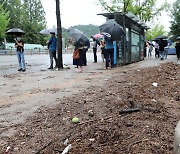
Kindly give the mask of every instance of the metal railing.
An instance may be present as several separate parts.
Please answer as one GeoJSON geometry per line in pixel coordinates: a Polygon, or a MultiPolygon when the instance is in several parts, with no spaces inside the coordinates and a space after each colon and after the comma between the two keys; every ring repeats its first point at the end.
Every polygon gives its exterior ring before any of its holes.
{"type": "MultiPolygon", "coordinates": [[[[45,50],[39,49],[25,49],[24,53],[28,55],[40,54],[38,55],[43,54],[49,54],[49,53],[48,49],[43,49],[45,50]]],[[[0,49],[0,55],[16,55],[16,50],[10,49],[0,49]]],[[[63,52],[63,54],[66,54],[73,53],[74,49],[72,48],[67,48],[69,49],[64,49],[63,52]]],[[[93,49],[89,48],[88,52],[92,52],[92,50],[93,49]]]]}

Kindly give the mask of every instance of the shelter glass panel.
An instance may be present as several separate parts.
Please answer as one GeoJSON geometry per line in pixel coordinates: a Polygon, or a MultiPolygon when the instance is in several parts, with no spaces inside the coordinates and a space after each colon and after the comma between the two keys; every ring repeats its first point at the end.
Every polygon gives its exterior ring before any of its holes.
{"type": "Polygon", "coordinates": [[[138,34],[134,32],[132,32],[131,35],[132,35],[131,38],[132,38],[131,43],[132,41],[131,46],[131,53],[132,51],[131,56],[131,62],[135,62],[139,60],[139,45],[140,41],[139,43],[140,38],[139,34],[138,34]]]}

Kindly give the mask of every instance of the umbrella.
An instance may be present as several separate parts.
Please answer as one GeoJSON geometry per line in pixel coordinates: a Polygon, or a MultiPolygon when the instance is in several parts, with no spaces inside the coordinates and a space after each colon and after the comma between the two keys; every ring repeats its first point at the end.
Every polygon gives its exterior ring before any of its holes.
{"type": "Polygon", "coordinates": [[[154,44],[152,42],[148,41],[148,44],[154,47],[154,44]]]}
{"type": "Polygon", "coordinates": [[[11,28],[13,29],[9,29],[6,33],[6,34],[17,35],[24,35],[26,33],[24,31],[18,28],[11,28]]]}
{"type": "Polygon", "coordinates": [[[69,34],[73,39],[73,44],[76,46],[83,46],[84,44],[84,47],[87,43],[87,40],[89,40],[85,34],[77,29],[71,29],[69,30],[69,34]]]}
{"type": "Polygon", "coordinates": [[[39,32],[39,33],[44,35],[49,34],[52,32],[56,34],[57,34],[57,29],[53,29],[47,28],[49,29],[44,29],[39,32]]]}
{"type": "Polygon", "coordinates": [[[156,38],[157,39],[167,39],[169,37],[162,35],[161,35],[156,38]]]}
{"type": "Polygon", "coordinates": [[[160,39],[155,38],[151,40],[156,42],[160,39]]]}
{"type": "Polygon", "coordinates": [[[106,33],[110,34],[111,38],[111,40],[115,41],[116,40],[121,40],[125,35],[125,33],[122,26],[121,26],[114,20],[110,19],[108,20],[103,24],[100,26],[99,27],[101,35],[102,33],[106,33]]]}
{"type": "Polygon", "coordinates": [[[176,40],[180,40],[180,36],[179,35],[176,39],[176,40]]]}
{"type": "Polygon", "coordinates": [[[103,35],[99,33],[96,34],[92,37],[96,38],[100,38],[104,36],[103,35]]]}

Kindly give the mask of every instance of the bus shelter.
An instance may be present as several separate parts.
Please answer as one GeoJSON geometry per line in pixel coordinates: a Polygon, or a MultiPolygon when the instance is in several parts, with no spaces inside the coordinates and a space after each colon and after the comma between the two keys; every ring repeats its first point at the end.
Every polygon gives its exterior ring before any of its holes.
{"type": "Polygon", "coordinates": [[[122,26],[125,32],[125,36],[122,40],[118,41],[116,41],[116,45],[115,50],[116,50],[115,55],[115,63],[118,65],[124,65],[136,62],[143,60],[146,55],[145,54],[145,31],[150,28],[146,25],[146,23],[142,21],[136,16],[130,12],[117,12],[113,13],[105,13],[97,14],[106,17],[106,19],[114,19],[118,24],[122,26]]]}

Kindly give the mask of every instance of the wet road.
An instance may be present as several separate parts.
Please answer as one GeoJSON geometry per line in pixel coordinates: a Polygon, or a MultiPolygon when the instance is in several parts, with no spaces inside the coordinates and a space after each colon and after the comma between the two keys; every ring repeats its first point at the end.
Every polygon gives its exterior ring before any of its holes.
{"type": "MultiPolygon", "coordinates": [[[[45,69],[47,69],[49,65],[49,55],[45,54],[41,54],[43,55],[25,55],[25,60],[27,67],[27,72],[30,67],[30,70],[34,72],[35,71],[45,69]]],[[[11,55],[13,56],[7,55],[3,56],[2,54],[0,57],[0,75],[8,74],[17,73],[18,65],[17,59],[16,55],[11,55]]],[[[72,54],[63,54],[63,64],[68,65],[72,65],[72,54]]],[[[87,60],[89,63],[93,62],[93,53],[87,53],[87,60]]],[[[98,53],[98,61],[101,61],[100,53],[98,53]]]]}

